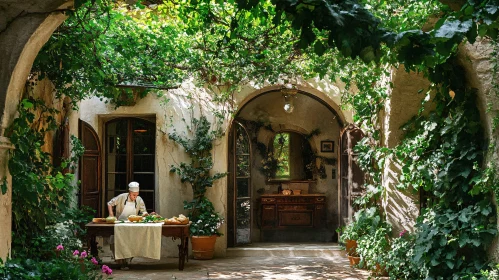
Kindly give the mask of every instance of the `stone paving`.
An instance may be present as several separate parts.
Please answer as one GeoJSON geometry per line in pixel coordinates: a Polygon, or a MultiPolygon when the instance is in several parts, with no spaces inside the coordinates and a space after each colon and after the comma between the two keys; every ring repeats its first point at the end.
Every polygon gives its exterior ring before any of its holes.
{"type": "Polygon", "coordinates": [[[113,270],[113,279],[139,279],[143,280],[150,279],[176,279],[180,280],[189,279],[297,279],[347,279],[351,280],[358,279],[369,279],[369,273],[367,271],[350,267],[348,260],[345,256],[307,257],[280,257],[270,256],[268,257],[243,257],[215,258],[211,260],[196,260],[190,259],[185,264],[184,271],[179,271],[177,267],[178,263],[178,259],[174,258],[164,258],[159,261],[140,258],[136,258],[131,262],[129,270],[120,270],[118,265],[108,257],[103,258],[104,263],[110,266],[113,270]]]}

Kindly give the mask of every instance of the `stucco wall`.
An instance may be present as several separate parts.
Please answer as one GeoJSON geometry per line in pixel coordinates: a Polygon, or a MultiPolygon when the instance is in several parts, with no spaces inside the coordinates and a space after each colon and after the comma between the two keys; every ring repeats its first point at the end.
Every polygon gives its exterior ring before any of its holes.
{"type": "MultiPolygon", "coordinates": [[[[201,109],[209,119],[213,119],[213,110],[217,109],[204,90],[195,87],[189,83],[185,83],[180,89],[163,92],[149,94],[144,98],[138,100],[135,106],[126,106],[115,109],[112,105],[105,103],[98,98],[81,101],[79,109],[79,118],[92,126],[98,132],[102,147],[104,147],[104,132],[105,122],[117,117],[126,117],[155,116],[157,129],[156,138],[156,211],[166,217],[176,216],[181,213],[186,214],[183,208],[183,201],[192,199],[192,189],[181,184],[178,176],[169,172],[170,166],[188,160],[182,148],[169,139],[166,133],[175,129],[179,132],[186,131],[186,124],[182,119],[189,123],[190,117],[189,110],[190,106],[194,106],[194,115],[198,117],[201,109]],[[193,93],[196,98],[192,99],[185,98],[188,93],[193,93]],[[161,105],[164,98],[170,99],[168,103],[161,105]]],[[[277,104],[270,102],[263,102],[276,108],[263,110],[243,109],[254,114],[264,112],[278,124],[287,124],[288,127],[299,128],[308,133],[315,128],[320,128],[322,132],[318,137],[314,137],[312,146],[320,150],[320,141],[325,139],[332,140],[338,145],[340,127],[338,121],[338,117],[345,121],[345,112],[338,111],[339,117],[334,115],[323,105],[308,97],[310,101],[298,100],[295,104],[295,111],[292,119],[282,111],[282,104],[277,104]]],[[[331,179],[332,166],[327,166],[328,179],[319,180],[311,191],[318,193],[326,193],[331,202],[328,207],[328,220],[331,224],[332,231],[334,231],[333,224],[337,226],[338,214],[337,200],[338,196],[337,179],[331,179]]],[[[217,181],[207,193],[208,198],[213,202],[216,210],[226,216],[227,210],[227,177],[217,181]]],[[[214,172],[226,172],[228,164],[228,133],[216,142],[213,150],[214,172]]],[[[259,89],[247,87],[237,94],[236,106],[240,107],[249,100],[272,89],[271,87],[259,89]]],[[[225,235],[217,239],[215,256],[224,256],[227,244],[225,235]]],[[[165,241],[162,255],[171,256],[176,256],[176,249],[172,241],[165,241]]],[[[330,103],[339,108],[326,94],[320,92],[316,89],[312,87],[306,89],[311,92],[319,92],[320,97],[326,97],[330,103]]],[[[334,154],[326,153],[320,155],[337,158],[338,146],[334,154]]],[[[262,186],[263,177],[253,183],[262,186]]],[[[227,119],[224,129],[226,130],[231,119],[227,119]]],[[[221,232],[226,232],[225,223],[221,232]]],[[[103,187],[105,184],[105,176],[103,176],[103,187]]],[[[254,191],[258,189],[255,184],[254,191]]],[[[279,93],[278,100],[282,97],[279,93]]],[[[263,94],[260,98],[268,95],[263,94]]]]}
{"type": "MultiPolygon", "coordinates": [[[[197,91],[203,96],[203,92],[195,89],[190,84],[182,89],[159,93],[172,100],[166,105],[162,105],[163,98],[153,94],[149,94],[144,99],[139,99],[135,106],[123,106],[115,110],[114,106],[105,103],[98,98],[87,99],[80,103],[79,118],[91,125],[98,134],[101,146],[105,148],[104,129],[106,121],[119,117],[156,117],[156,151],[155,168],[156,174],[155,201],[156,207],[155,211],[165,217],[170,217],[188,213],[183,208],[183,200],[192,200],[192,190],[189,186],[181,184],[178,176],[169,172],[170,165],[188,161],[183,149],[168,138],[167,134],[174,128],[179,132],[186,132],[186,124],[181,120],[185,117],[187,124],[190,120],[189,109],[193,101],[186,98],[187,92],[197,91]],[[173,127],[169,127],[172,120],[173,127]]],[[[226,178],[216,181],[212,188],[207,191],[207,197],[213,202],[215,209],[225,216],[226,186],[226,178]]],[[[227,168],[226,162],[227,154],[226,144],[225,136],[215,144],[213,151],[214,172],[225,172],[227,168]]],[[[172,242],[169,238],[164,237],[162,255],[172,257],[177,256],[176,242],[172,242]]],[[[225,238],[217,238],[215,256],[224,256],[226,245],[225,238]]],[[[202,107],[203,112],[211,120],[210,105],[202,107]]],[[[195,115],[199,115],[199,106],[195,106],[195,115]]],[[[106,187],[105,176],[103,176],[102,186],[106,187]]],[[[102,165],[105,166],[105,153],[103,159],[102,165]]],[[[225,233],[225,224],[221,230],[225,233]]],[[[210,103],[200,102],[205,105],[210,103]]]]}
{"type": "MultiPolygon", "coordinates": [[[[407,73],[402,65],[397,69],[392,69],[390,80],[393,84],[389,97],[385,105],[385,109],[383,113],[383,144],[385,147],[392,148],[399,144],[403,136],[403,131],[399,128],[417,114],[422,100],[429,85],[428,80],[421,75],[413,72],[407,73]],[[423,93],[417,94],[423,88],[423,93]]],[[[401,191],[396,188],[400,171],[400,167],[394,159],[388,158],[385,163],[383,174],[383,185],[386,191],[383,201],[383,207],[387,216],[387,220],[393,227],[393,232],[394,236],[404,229],[410,231],[414,230],[415,221],[419,214],[419,197],[411,190],[401,191]]]]}
{"type": "MultiPolygon", "coordinates": [[[[481,122],[485,133],[485,137],[489,139],[489,145],[495,145],[495,149],[487,154],[485,167],[494,162],[498,167],[497,163],[499,160],[499,131],[493,131],[493,120],[497,115],[499,111],[499,90],[494,88],[494,83],[497,84],[497,78],[493,74],[494,63],[492,57],[494,47],[489,40],[479,40],[473,44],[466,43],[460,46],[458,56],[460,62],[466,72],[466,82],[468,87],[476,89],[477,98],[476,103],[480,112],[481,122]],[[490,105],[490,111],[486,110],[490,105]]],[[[499,259],[499,241],[497,236],[489,249],[489,253],[497,262],[499,259]]]]}

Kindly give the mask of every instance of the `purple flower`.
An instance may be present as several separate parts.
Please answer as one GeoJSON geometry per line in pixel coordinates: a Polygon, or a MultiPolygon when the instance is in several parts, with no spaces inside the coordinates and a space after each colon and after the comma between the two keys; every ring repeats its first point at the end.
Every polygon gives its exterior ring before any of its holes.
{"type": "Polygon", "coordinates": [[[108,275],[111,275],[112,273],[112,271],[107,265],[103,265],[102,268],[102,273],[104,273],[108,275]]]}
{"type": "Polygon", "coordinates": [[[408,231],[404,229],[404,230],[401,231],[399,235],[399,237],[400,237],[404,236],[407,232],[408,231]]]}
{"type": "Polygon", "coordinates": [[[98,261],[94,258],[96,257],[93,257],[92,256],[91,261],[94,265],[98,265],[98,261]]]}
{"type": "Polygon", "coordinates": [[[86,251],[85,251],[81,252],[80,258],[81,257],[82,258],[86,258],[88,256],[86,251]]]}
{"type": "Polygon", "coordinates": [[[76,250],[73,252],[73,256],[77,256],[81,253],[77,250],[76,250]]]}
{"type": "Polygon", "coordinates": [[[56,248],[57,251],[61,251],[65,249],[64,248],[62,244],[59,244],[56,248]]]}

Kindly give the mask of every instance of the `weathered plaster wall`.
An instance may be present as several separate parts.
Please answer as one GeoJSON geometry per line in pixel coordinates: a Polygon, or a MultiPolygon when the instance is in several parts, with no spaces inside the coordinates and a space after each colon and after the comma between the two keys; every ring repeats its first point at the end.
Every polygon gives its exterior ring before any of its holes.
{"type": "Polygon", "coordinates": [[[7,191],[4,195],[0,190],[0,259],[5,261],[8,256],[10,256],[12,236],[11,228],[12,222],[12,178],[8,169],[9,151],[13,147],[8,138],[0,136],[0,179],[2,179],[1,184],[3,183],[3,178],[6,178],[7,182],[7,191]]]}
{"type": "MultiPolygon", "coordinates": [[[[485,133],[485,137],[489,140],[489,144],[494,145],[498,148],[499,142],[499,130],[493,131],[493,120],[499,111],[499,93],[497,89],[494,89],[494,84],[498,83],[498,77],[493,74],[494,63],[492,58],[492,54],[494,47],[489,40],[479,40],[472,45],[468,43],[460,45],[458,56],[460,62],[466,72],[466,82],[468,87],[473,88],[477,90],[477,96],[476,103],[479,110],[482,124],[485,133]],[[488,113],[487,108],[490,106],[491,109],[488,113]]],[[[489,253],[497,262],[499,259],[499,241],[497,236],[489,249],[489,253]]],[[[494,162],[496,165],[499,160],[499,152],[497,148],[491,153],[487,154],[485,165],[489,165],[494,162]]]]}
{"type": "MultiPolygon", "coordinates": [[[[188,161],[183,149],[168,138],[167,133],[174,128],[179,132],[186,132],[186,124],[180,119],[185,118],[188,123],[190,119],[189,106],[195,105],[194,116],[199,116],[199,104],[204,104],[202,109],[207,118],[212,119],[210,102],[195,103],[186,98],[187,92],[197,92],[203,96],[203,91],[193,88],[191,84],[181,89],[165,92],[165,96],[171,100],[166,106],[161,105],[162,99],[153,94],[149,94],[144,98],[139,100],[135,106],[123,106],[115,110],[113,106],[105,103],[96,98],[82,101],[80,105],[79,118],[90,124],[99,135],[102,147],[105,147],[104,130],[106,121],[119,117],[155,117],[157,130],[156,135],[156,207],[155,211],[166,217],[176,216],[187,213],[183,208],[183,200],[192,200],[192,191],[190,186],[182,185],[178,176],[169,172],[170,165],[188,161]],[[170,127],[170,115],[172,119],[173,127],[170,127]]],[[[225,216],[226,194],[226,178],[216,181],[212,188],[207,191],[207,197],[213,202],[215,209],[225,216]]],[[[224,135],[213,148],[214,172],[225,172],[227,168],[226,162],[227,154],[226,140],[224,135]]],[[[176,242],[172,242],[170,238],[164,238],[162,255],[173,257],[177,256],[176,242]]],[[[222,237],[217,239],[215,256],[225,256],[226,239],[222,237]]],[[[105,186],[105,175],[101,185],[105,186]]],[[[225,233],[225,224],[221,230],[225,233]]],[[[103,153],[103,167],[105,158],[103,153]]]]}
{"type": "MultiPolygon", "coordinates": [[[[57,0],[47,1],[39,0],[0,2],[0,102],[1,116],[0,135],[4,135],[5,128],[10,125],[14,117],[24,84],[27,78],[33,62],[39,50],[48,39],[55,29],[66,18],[59,12],[53,12],[65,8],[65,1],[57,0]]],[[[7,168],[8,158],[7,150],[12,148],[9,139],[2,136],[2,145],[0,156],[0,177],[6,176],[7,178],[9,192],[3,196],[0,192],[0,240],[0,258],[5,259],[10,252],[12,212],[11,207],[11,197],[10,193],[12,187],[10,175],[7,168]]]]}
{"type": "MultiPolygon", "coordinates": [[[[174,128],[180,132],[185,131],[187,125],[182,121],[184,117],[188,123],[190,119],[189,106],[194,106],[194,115],[198,116],[201,109],[208,118],[213,118],[212,111],[218,108],[209,101],[209,96],[202,89],[196,88],[191,84],[185,83],[181,89],[161,93],[163,97],[154,94],[150,94],[139,100],[135,106],[126,106],[115,109],[112,105],[106,104],[97,97],[80,102],[79,117],[93,127],[99,135],[102,146],[104,147],[104,129],[106,121],[119,117],[155,117],[157,129],[156,138],[156,198],[157,212],[166,217],[176,216],[181,213],[187,214],[183,209],[183,201],[191,199],[192,195],[192,189],[181,184],[178,176],[169,172],[169,166],[188,160],[181,147],[169,140],[166,133],[174,128]],[[195,92],[194,96],[201,96],[191,101],[185,97],[190,92],[195,92]],[[163,98],[171,100],[165,105],[161,105],[163,98]]],[[[320,141],[325,139],[334,140],[338,145],[339,129],[338,118],[345,122],[345,114],[339,110],[337,116],[332,113],[326,107],[310,97],[306,100],[298,99],[295,103],[295,110],[292,121],[283,111],[281,102],[282,94],[273,95],[275,100],[266,100],[265,97],[272,97],[272,94],[263,94],[255,100],[262,98],[263,103],[269,105],[269,108],[251,109],[243,109],[253,115],[263,113],[274,121],[275,125],[284,124],[290,128],[300,128],[304,133],[308,133],[315,128],[320,128],[323,133],[313,139],[312,146],[319,150],[320,141]]],[[[311,191],[319,193],[326,193],[331,200],[328,219],[332,226],[337,224],[338,215],[337,200],[338,196],[337,179],[331,179],[332,166],[327,166],[328,179],[320,180],[311,191]]],[[[207,195],[214,204],[216,210],[226,216],[227,186],[227,178],[216,181],[214,187],[208,190],[207,195]]],[[[214,172],[226,172],[228,164],[228,133],[215,144],[213,152],[214,162],[214,172]]],[[[238,94],[236,102],[238,107],[247,102],[252,98],[258,96],[248,87],[238,94]]],[[[217,239],[215,255],[224,257],[227,244],[225,235],[217,239]]],[[[175,256],[176,249],[171,241],[163,242],[163,255],[175,256]]],[[[327,95],[311,87],[306,90],[324,98],[333,105],[339,108],[327,95]]],[[[272,86],[258,90],[260,94],[272,90],[272,86]]],[[[318,154],[330,157],[336,157],[337,147],[334,154],[318,154]]],[[[223,232],[227,231],[224,224],[223,232]]],[[[259,181],[264,182],[262,176],[259,181]]],[[[254,190],[258,189],[255,185],[254,190]]]]}
{"type": "MultiPolygon", "coordinates": [[[[383,144],[385,147],[392,148],[399,144],[403,136],[403,131],[399,128],[416,114],[417,114],[422,100],[426,95],[422,93],[418,94],[419,89],[423,89],[425,93],[430,83],[420,74],[406,72],[403,66],[396,69],[392,69],[391,80],[393,87],[386,103],[383,115],[383,144]]],[[[398,182],[397,178],[400,173],[400,166],[392,158],[386,159],[383,175],[383,184],[386,190],[386,193],[383,200],[383,207],[387,216],[387,221],[393,225],[393,233],[396,234],[404,229],[413,231],[416,218],[419,214],[419,197],[410,190],[404,191],[397,190],[396,186],[398,182]]]]}

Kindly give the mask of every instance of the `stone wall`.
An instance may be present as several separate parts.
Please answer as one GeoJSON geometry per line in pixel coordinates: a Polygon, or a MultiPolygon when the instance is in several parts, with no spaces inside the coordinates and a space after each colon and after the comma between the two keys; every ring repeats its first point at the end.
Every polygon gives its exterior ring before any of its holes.
{"type": "MultiPolygon", "coordinates": [[[[499,154],[497,147],[499,147],[499,130],[493,130],[493,119],[498,115],[499,109],[499,89],[494,89],[494,85],[499,83],[493,73],[494,62],[492,60],[492,54],[494,47],[489,40],[479,40],[473,44],[466,43],[461,45],[459,49],[458,58],[466,73],[466,82],[468,87],[473,88],[477,90],[477,96],[476,103],[479,110],[483,128],[485,132],[485,136],[488,140],[490,145],[495,145],[495,149],[487,154],[485,166],[494,163],[498,166],[499,154]]],[[[497,261],[499,261],[499,241],[497,236],[489,250],[490,255],[497,261]]]]}
{"type": "MultiPolygon", "coordinates": [[[[392,148],[399,144],[403,136],[403,131],[399,128],[418,113],[421,104],[429,85],[428,80],[421,74],[417,74],[413,72],[407,73],[402,65],[396,69],[392,69],[390,80],[393,84],[389,97],[385,105],[385,109],[382,115],[383,124],[382,128],[383,142],[383,146],[392,148]],[[418,94],[421,89],[423,93],[418,94]]],[[[411,190],[403,191],[397,190],[398,178],[400,171],[400,166],[392,158],[386,159],[383,175],[383,184],[386,190],[386,194],[383,200],[383,205],[388,221],[393,227],[393,233],[396,234],[405,229],[410,231],[414,230],[415,221],[419,214],[419,197],[411,190]]]]}

